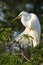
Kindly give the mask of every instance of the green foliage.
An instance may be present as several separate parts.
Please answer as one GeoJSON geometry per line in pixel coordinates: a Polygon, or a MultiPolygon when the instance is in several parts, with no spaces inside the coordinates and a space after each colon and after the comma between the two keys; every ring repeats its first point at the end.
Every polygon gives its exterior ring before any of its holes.
{"type": "Polygon", "coordinates": [[[19,57],[17,55],[13,55],[5,53],[1,55],[0,56],[0,65],[20,65],[21,63],[19,57]]]}
{"type": "Polygon", "coordinates": [[[28,35],[29,34],[24,34],[23,37],[28,39],[31,38],[33,39],[34,38],[28,35]]]}
{"type": "MultiPolygon", "coordinates": [[[[24,65],[41,65],[43,62],[43,44],[40,43],[39,45],[34,48],[30,48],[30,50],[29,50],[31,53],[31,59],[30,57],[29,61],[24,60],[26,61],[22,61],[19,55],[18,54],[14,54],[4,53],[0,55],[0,65],[21,65],[19,64],[24,65]]],[[[28,47],[28,49],[29,49],[29,48],[28,47]]],[[[30,54],[30,53],[29,52],[29,54],[30,54]]]]}
{"type": "Polygon", "coordinates": [[[0,45],[4,43],[5,43],[5,42],[8,38],[9,36],[10,38],[12,31],[11,33],[11,28],[0,28],[0,45]]]}

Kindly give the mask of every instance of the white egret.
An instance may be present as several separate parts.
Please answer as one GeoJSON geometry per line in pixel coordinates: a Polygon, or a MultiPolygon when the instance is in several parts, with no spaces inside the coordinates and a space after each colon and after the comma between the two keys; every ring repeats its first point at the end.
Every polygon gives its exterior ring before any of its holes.
{"type": "MultiPolygon", "coordinates": [[[[14,39],[17,41],[19,40],[19,42],[22,47],[24,45],[24,46],[28,46],[28,40],[27,39],[24,39],[24,38],[20,39],[23,34],[28,34],[29,36],[33,37],[33,40],[30,38],[30,42],[31,42],[31,39],[33,44],[33,47],[37,46],[39,44],[39,41],[40,41],[40,34],[41,34],[41,26],[40,26],[40,23],[38,17],[34,13],[28,13],[28,12],[22,11],[15,19],[13,19],[13,22],[14,20],[21,18],[21,22],[25,26],[25,30],[14,39]]],[[[31,43],[30,44],[31,44],[31,43]]]]}

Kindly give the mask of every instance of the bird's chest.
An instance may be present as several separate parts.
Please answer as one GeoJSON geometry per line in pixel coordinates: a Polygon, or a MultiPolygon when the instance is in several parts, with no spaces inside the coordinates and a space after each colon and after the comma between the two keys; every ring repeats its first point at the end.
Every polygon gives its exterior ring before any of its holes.
{"type": "Polygon", "coordinates": [[[35,38],[37,34],[35,30],[29,29],[27,29],[23,32],[26,34],[27,34],[32,37],[35,38]]]}
{"type": "Polygon", "coordinates": [[[35,34],[34,31],[27,29],[26,29],[23,34],[24,35],[25,33],[25,36],[22,37],[22,35],[19,41],[20,45],[23,46],[23,45],[27,46],[32,42],[32,38],[35,38],[35,34]],[[30,36],[32,37],[29,37],[30,36]]]}

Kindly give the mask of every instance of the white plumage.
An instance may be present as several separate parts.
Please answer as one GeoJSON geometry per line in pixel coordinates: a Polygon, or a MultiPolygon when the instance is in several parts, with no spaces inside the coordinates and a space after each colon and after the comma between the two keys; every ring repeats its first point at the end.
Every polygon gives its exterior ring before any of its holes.
{"type": "Polygon", "coordinates": [[[41,28],[39,20],[37,16],[33,13],[28,13],[24,11],[22,11],[15,19],[15,20],[21,18],[21,23],[25,26],[25,30],[14,39],[17,41],[19,40],[19,42],[22,48],[22,46],[28,46],[29,42],[28,44],[28,39],[24,38],[21,39],[21,38],[23,34],[27,34],[35,39],[31,39],[30,37],[30,41],[31,43],[29,44],[33,43],[33,47],[37,46],[38,45],[40,40],[41,28]]]}

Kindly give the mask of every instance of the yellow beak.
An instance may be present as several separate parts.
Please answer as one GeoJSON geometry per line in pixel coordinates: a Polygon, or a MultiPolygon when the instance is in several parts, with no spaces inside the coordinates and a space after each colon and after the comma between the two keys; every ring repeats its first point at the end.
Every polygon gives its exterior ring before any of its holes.
{"type": "Polygon", "coordinates": [[[18,16],[11,21],[11,22],[16,21],[14,20],[21,18],[18,16]]]}

